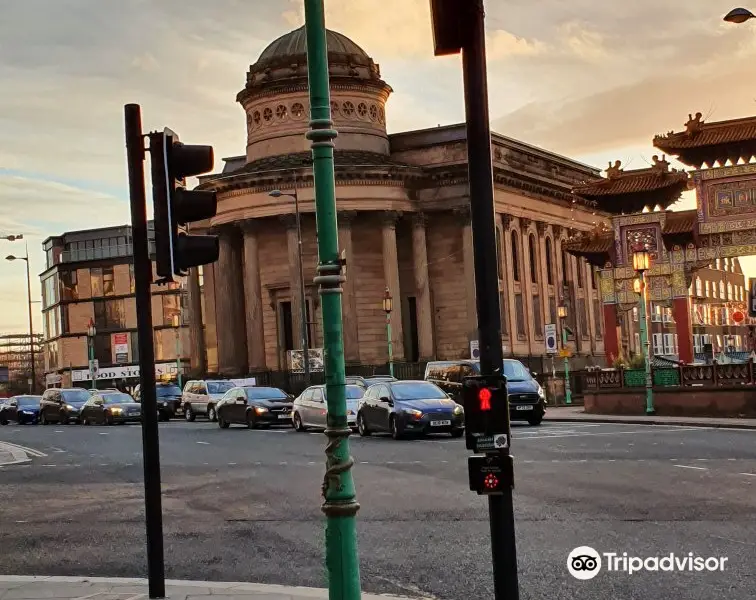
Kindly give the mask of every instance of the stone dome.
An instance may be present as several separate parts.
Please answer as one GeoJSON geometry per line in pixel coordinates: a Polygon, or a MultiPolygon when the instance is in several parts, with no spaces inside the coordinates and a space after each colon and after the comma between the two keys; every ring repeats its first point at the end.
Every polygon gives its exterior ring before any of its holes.
{"type": "MultiPolygon", "coordinates": [[[[257,63],[270,62],[286,57],[296,57],[307,53],[307,48],[305,27],[304,26],[283,35],[269,44],[259,56],[257,63]]],[[[330,30],[326,31],[327,46],[329,53],[357,56],[366,59],[370,58],[362,48],[349,38],[340,33],[330,30]]]]}

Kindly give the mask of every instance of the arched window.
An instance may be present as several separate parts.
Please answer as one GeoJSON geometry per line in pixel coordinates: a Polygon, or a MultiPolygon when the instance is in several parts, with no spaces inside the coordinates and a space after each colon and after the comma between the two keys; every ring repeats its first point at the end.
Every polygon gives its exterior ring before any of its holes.
{"type": "Polygon", "coordinates": [[[546,265],[547,283],[552,286],[554,282],[553,271],[553,259],[552,255],[553,251],[551,239],[550,237],[546,237],[546,265]]]}
{"type": "Polygon", "coordinates": [[[581,289],[584,285],[584,264],[582,259],[577,259],[577,284],[581,289]]]}
{"type": "Polygon", "coordinates": [[[502,252],[501,231],[498,226],[495,228],[496,238],[496,248],[497,262],[497,266],[498,280],[503,280],[502,252]]]}
{"type": "Polygon", "coordinates": [[[565,284],[571,279],[570,275],[569,266],[568,254],[566,250],[562,249],[562,267],[563,283],[565,284]]]}
{"type": "Polygon", "coordinates": [[[511,236],[511,251],[512,259],[513,281],[520,282],[519,264],[520,266],[518,249],[517,232],[512,231],[511,236]]]}
{"type": "Polygon", "coordinates": [[[534,283],[538,283],[538,262],[536,248],[536,243],[535,236],[531,233],[528,240],[529,242],[529,249],[530,271],[531,281],[534,283]]]}

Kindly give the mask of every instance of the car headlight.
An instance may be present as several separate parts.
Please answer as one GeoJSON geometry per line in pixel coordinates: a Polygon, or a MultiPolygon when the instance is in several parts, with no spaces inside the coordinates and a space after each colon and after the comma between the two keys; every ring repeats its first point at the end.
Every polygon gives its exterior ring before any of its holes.
{"type": "Polygon", "coordinates": [[[118,407],[114,407],[110,409],[112,413],[117,414],[118,414],[122,413],[122,409],[118,407]]]}
{"type": "Polygon", "coordinates": [[[268,409],[263,407],[255,407],[255,412],[258,414],[263,414],[268,412],[268,409]]]}
{"type": "Polygon", "coordinates": [[[460,405],[456,405],[453,411],[454,416],[455,415],[459,415],[463,414],[464,411],[462,406],[460,405]]]}
{"type": "Polygon", "coordinates": [[[423,415],[422,411],[414,409],[404,409],[404,413],[408,415],[414,416],[415,418],[419,418],[423,416],[423,415]]]}
{"type": "Polygon", "coordinates": [[[66,407],[68,411],[73,411],[77,410],[74,406],[70,405],[67,405],[66,407]]]}
{"type": "Polygon", "coordinates": [[[543,389],[539,384],[538,389],[538,395],[541,400],[545,399],[545,394],[543,389]]]}
{"type": "Polygon", "coordinates": [[[21,414],[30,415],[34,414],[33,411],[25,410],[20,410],[21,414]]]}

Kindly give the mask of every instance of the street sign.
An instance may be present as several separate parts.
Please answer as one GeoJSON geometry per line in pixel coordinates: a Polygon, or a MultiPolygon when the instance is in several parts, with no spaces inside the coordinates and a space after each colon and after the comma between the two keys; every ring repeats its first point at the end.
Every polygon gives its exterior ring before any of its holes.
{"type": "Polygon", "coordinates": [[[99,368],[99,363],[98,359],[90,359],[89,362],[89,370],[95,377],[96,378],[99,368]]]}
{"type": "Polygon", "coordinates": [[[481,495],[496,495],[501,494],[508,489],[514,489],[513,463],[511,455],[503,454],[494,454],[483,456],[468,456],[468,472],[470,489],[481,495]]]}
{"type": "Polygon", "coordinates": [[[507,449],[509,447],[508,440],[508,435],[504,433],[488,435],[480,435],[475,438],[475,452],[487,452],[507,449]]]}
{"type": "Polygon", "coordinates": [[[569,358],[571,357],[571,353],[569,348],[564,348],[559,351],[559,356],[562,358],[569,358]]]}
{"type": "Polygon", "coordinates": [[[749,308],[748,312],[750,317],[756,317],[756,278],[751,277],[753,278],[749,278],[749,308]]]}
{"type": "Polygon", "coordinates": [[[552,355],[557,353],[557,339],[556,324],[550,323],[545,325],[545,345],[546,353],[552,355]]]}

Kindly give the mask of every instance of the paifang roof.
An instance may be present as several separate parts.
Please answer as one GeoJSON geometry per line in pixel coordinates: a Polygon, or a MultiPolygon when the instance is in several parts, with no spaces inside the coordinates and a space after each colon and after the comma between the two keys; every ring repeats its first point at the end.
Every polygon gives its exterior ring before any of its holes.
{"type": "Polygon", "coordinates": [[[698,221],[697,211],[694,209],[682,211],[668,211],[663,230],[663,234],[669,234],[673,235],[690,233],[692,234],[695,230],[696,225],[698,221]]]}
{"type": "Polygon", "coordinates": [[[676,132],[671,131],[664,135],[656,135],[653,140],[654,146],[667,153],[678,156],[681,162],[700,168],[703,163],[711,165],[717,161],[742,159],[748,161],[756,155],[756,116],[708,123],[704,121],[701,113],[696,113],[695,117],[690,115],[684,131],[676,132]]]}

